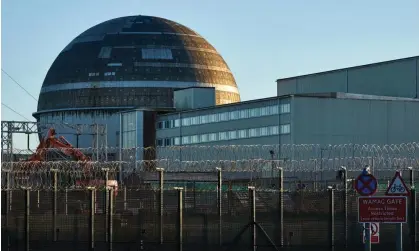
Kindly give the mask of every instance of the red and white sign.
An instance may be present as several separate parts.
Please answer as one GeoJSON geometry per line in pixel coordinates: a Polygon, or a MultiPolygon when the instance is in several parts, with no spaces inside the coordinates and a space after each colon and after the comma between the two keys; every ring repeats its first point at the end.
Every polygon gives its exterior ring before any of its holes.
{"type": "Polygon", "coordinates": [[[377,222],[382,223],[406,223],[408,215],[407,212],[407,197],[397,196],[375,196],[373,197],[358,197],[358,221],[361,223],[377,222]]]}
{"type": "Polygon", "coordinates": [[[387,189],[385,194],[391,196],[409,196],[410,192],[404,181],[401,176],[400,172],[396,172],[396,173],[387,189]]]}
{"type": "MultiPolygon", "coordinates": [[[[371,231],[371,243],[374,244],[379,244],[380,240],[380,230],[379,223],[375,222],[376,223],[370,223],[371,231]]],[[[364,229],[363,234],[363,242],[365,245],[366,237],[365,224],[363,224],[364,229]]]]}

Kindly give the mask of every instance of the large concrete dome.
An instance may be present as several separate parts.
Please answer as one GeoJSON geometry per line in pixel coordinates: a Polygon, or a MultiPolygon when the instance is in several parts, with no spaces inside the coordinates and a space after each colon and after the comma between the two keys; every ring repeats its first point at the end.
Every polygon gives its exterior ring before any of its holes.
{"type": "Polygon", "coordinates": [[[147,16],[128,16],[110,20],[99,24],[87,30],[74,39],[57,57],[50,68],[43,83],[38,104],[38,114],[44,111],[75,109],[101,109],[121,107],[173,107],[173,90],[180,88],[196,86],[210,86],[216,88],[216,104],[222,104],[240,101],[239,93],[233,76],[227,65],[221,56],[210,43],[194,31],[178,23],[162,18],[147,16]]]}

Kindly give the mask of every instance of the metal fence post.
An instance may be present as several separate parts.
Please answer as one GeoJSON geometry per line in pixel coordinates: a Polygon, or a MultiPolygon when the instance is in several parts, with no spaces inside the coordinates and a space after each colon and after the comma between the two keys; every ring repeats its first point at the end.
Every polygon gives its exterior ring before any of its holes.
{"type": "MultiPolygon", "coordinates": [[[[104,203],[105,219],[106,217],[105,224],[105,229],[108,229],[109,225],[108,218],[109,220],[109,196],[108,185],[109,172],[109,168],[102,168],[102,172],[103,170],[105,173],[105,189],[104,193],[105,193],[104,203]]],[[[105,237],[105,241],[108,242],[108,237],[109,239],[108,233],[106,230],[105,237]]]]}
{"type": "Polygon", "coordinates": [[[347,171],[346,167],[341,167],[343,172],[343,202],[344,220],[344,243],[346,249],[348,245],[348,187],[347,185],[348,179],[347,171]]]}
{"type": "Polygon", "coordinates": [[[221,247],[222,245],[222,172],[221,168],[216,168],[218,175],[217,193],[218,195],[217,199],[218,209],[219,222],[218,227],[219,246],[221,247]]]}
{"type": "Polygon", "coordinates": [[[58,170],[56,169],[51,169],[51,170],[53,173],[53,200],[52,204],[53,218],[53,225],[52,229],[53,233],[53,241],[56,242],[58,238],[57,219],[57,208],[58,190],[58,170]]]}
{"type": "Polygon", "coordinates": [[[279,196],[278,201],[278,211],[279,209],[278,216],[279,220],[277,224],[278,224],[278,232],[277,230],[279,237],[279,246],[283,248],[284,242],[284,203],[283,195],[284,191],[283,176],[283,169],[282,167],[278,167],[279,176],[278,179],[279,196]]]}
{"type": "Polygon", "coordinates": [[[163,220],[163,215],[164,211],[163,206],[164,200],[163,202],[164,196],[164,169],[162,168],[156,168],[159,174],[159,193],[158,200],[159,198],[158,208],[159,220],[158,218],[159,230],[159,236],[160,244],[163,244],[164,237],[163,220]]]}
{"type": "Polygon", "coordinates": [[[409,231],[411,247],[411,250],[418,250],[417,239],[416,235],[417,231],[417,223],[416,225],[417,220],[416,205],[417,205],[416,196],[416,190],[414,182],[414,171],[413,167],[409,167],[410,177],[410,185],[411,189],[410,202],[410,224],[409,231]]]}
{"type": "Polygon", "coordinates": [[[25,191],[25,226],[24,230],[25,234],[25,250],[28,251],[30,250],[30,188],[26,188],[25,191]]]}
{"type": "Polygon", "coordinates": [[[108,212],[108,219],[107,217],[108,225],[107,231],[108,237],[108,250],[111,251],[112,251],[113,245],[113,226],[114,202],[114,192],[113,188],[110,188],[109,191],[108,195],[109,197],[109,202],[108,207],[109,205],[108,212]]]}
{"type": "Polygon", "coordinates": [[[93,251],[95,247],[95,242],[94,238],[95,232],[95,219],[96,197],[96,191],[94,187],[89,187],[90,195],[90,207],[89,226],[89,235],[88,233],[89,246],[88,250],[91,251],[93,251]]]}
{"type": "Polygon", "coordinates": [[[10,225],[10,221],[9,217],[10,215],[10,202],[11,196],[10,186],[11,188],[10,179],[10,170],[5,170],[6,174],[6,211],[5,209],[6,217],[6,226],[7,250],[10,250],[10,228],[9,230],[10,225]]]}
{"type": "Polygon", "coordinates": [[[182,251],[183,249],[183,192],[183,187],[174,187],[174,189],[178,191],[178,208],[177,227],[177,249],[178,251],[182,251]]]}
{"type": "Polygon", "coordinates": [[[65,188],[65,215],[68,215],[68,188],[65,188]]]}
{"type": "Polygon", "coordinates": [[[124,186],[123,201],[124,199],[124,210],[127,210],[127,188],[128,187],[124,186]]]}
{"type": "Polygon", "coordinates": [[[250,227],[250,250],[256,251],[257,247],[256,225],[256,198],[255,187],[253,186],[249,186],[248,189],[249,195],[250,217],[250,223],[252,224],[250,227]]]}
{"type": "Polygon", "coordinates": [[[411,246],[411,250],[418,250],[417,232],[417,217],[416,208],[417,204],[416,197],[416,190],[414,186],[411,189],[411,204],[410,202],[411,209],[410,207],[411,215],[410,234],[411,246]]]}
{"type": "Polygon", "coordinates": [[[335,246],[334,242],[335,238],[335,219],[334,200],[334,190],[332,187],[328,187],[329,189],[329,246],[330,250],[334,250],[334,246],[335,246]]]}

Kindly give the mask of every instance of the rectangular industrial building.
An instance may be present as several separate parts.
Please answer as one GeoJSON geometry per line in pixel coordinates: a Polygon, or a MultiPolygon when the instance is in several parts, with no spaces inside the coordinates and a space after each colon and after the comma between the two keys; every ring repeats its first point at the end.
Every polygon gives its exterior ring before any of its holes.
{"type": "Polygon", "coordinates": [[[419,139],[419,116],[417,116],[419,109],[419,99],[401,98],[343,93],[319,93],[317,94],[305,94],[289,95],[213,107],[175,112],[161,115],[157,119],[156,138],[157,146],[188,145],[251,145],[290,144],[396,144],[413,141],[419,139]]]}
{"type": "MultiPolygon", "coordinates": [[[[162,111],[144,111],[136,110],[136,115],[121,114],[121,124],[120,147],[153,146],[161,147],[170,146],[253,145],[295,145],[308,144],[325,145],[348,144],[371,144],[384,145],[417,142],[419,138],[419,101],[418,97],[419,67],[419,56],[349,68],[277,80],[277,96],[268,98],[215,106],[214,88],[188,88],[175,91],[174,109],[162,111]],[[136,129],[136,135],[125,126],[123,119],[129,120],[136,129]],[[125,116],[132,116],[130,120],[125,116]]],[[[142,158],[140,153],[136,159],[142,158]]],[[[266,158],[270,157],[268,152],[266,158]]]]}

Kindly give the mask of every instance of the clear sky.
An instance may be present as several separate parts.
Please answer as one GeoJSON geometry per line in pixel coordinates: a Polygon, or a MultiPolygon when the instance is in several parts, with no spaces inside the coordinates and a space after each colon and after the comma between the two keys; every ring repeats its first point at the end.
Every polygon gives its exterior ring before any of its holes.
{"type": "MultiPolygon", "coordinates": [[[[117,17],[140,14],[163,17],[184,24],[202,35],[221,53],[235,76],[243,101],[276,95],[275,79],[279,78],[419,55],[419,0],[367,0],[338,1],[334,0],[266,0],[262,1],[224,0],[205,1],[201,0],[73,0],[69,1],[45,0],[3,0],[1,10],[2,68],[37,99],[44,78],[51,64],[62,49],[75,37],[93,25],[117,17]]],[[[2,72],[1,85],[1,101],[28,118],[34,120],[31,114],[36,110],[37,102],[2,72]]],[[[20,116],[1,106],[1,120],[23,120],[20,116]]],[[[16,147],[26,147],[24,142],[16,147]]]]}

